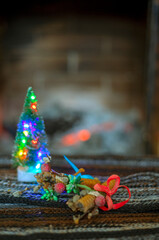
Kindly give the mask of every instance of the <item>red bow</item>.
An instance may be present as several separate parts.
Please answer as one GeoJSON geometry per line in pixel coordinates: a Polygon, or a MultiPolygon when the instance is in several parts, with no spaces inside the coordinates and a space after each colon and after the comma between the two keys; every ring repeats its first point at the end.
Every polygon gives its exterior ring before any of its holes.
{"type": "Polygon", "coordinates": [[[108,211],[112,209],[116,209],[120,208],[126,204],[129,200],[131,197],[131,193],[128,187],[123,185],[119,185],[120,183],[120,177],[117,175],[112,175],[108,178],[107,182],[107,186],[102,185],[98,184],[97,183],[94,187],[94,190],[102,192],[105,192],[106,194],[106,200],[108,208],[104,206],[103,206],[99,208],[105,211],[108,211]],[[130,197],[126,200],[116,204],[113,204],[113,202],[111,198],[111,195],[115,194],[119,187],[123,187],[127,189],[129,196],[130,197]],[[112,189],[109,188],[109,184],[111,180],[116,180],[115,183],[115,184],[112,189]]]}

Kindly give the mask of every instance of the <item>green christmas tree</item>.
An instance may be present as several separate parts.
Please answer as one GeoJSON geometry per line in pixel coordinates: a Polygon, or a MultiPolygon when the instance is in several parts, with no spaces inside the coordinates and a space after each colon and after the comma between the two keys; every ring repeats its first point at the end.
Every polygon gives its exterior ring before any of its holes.
{"type": "Polygon", "coordinates": [[[19,166],[19,165],[24,167],[27,166],[33,169],[33,171],[37,171],[40,170],[41,164],[42,162],[43,164],[43,157],[45,157],[50,154],[47,148],[46,149],[47,143],[47,138],[46,136],[44,122],[41,116],[39,115],[38,110],[37,99],[31,87],[29,87],[28,90],[24,104],[22,114],[21,114],[19,122],[17,126],[17,131],[15,139],[14,150],[13,149],[12,159],[14,166],[19,166]]]}

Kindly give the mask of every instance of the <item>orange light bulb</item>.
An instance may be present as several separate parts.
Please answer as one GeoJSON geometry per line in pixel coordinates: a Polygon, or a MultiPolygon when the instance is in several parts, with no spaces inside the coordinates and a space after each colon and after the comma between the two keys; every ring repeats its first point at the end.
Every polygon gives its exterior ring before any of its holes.
{"type": "Polygon", "coordinates": [[[32,140],[32,142],[31,140],[32,144],[35,144],[33,145],[37,144],[38,140],[32,140]]]}

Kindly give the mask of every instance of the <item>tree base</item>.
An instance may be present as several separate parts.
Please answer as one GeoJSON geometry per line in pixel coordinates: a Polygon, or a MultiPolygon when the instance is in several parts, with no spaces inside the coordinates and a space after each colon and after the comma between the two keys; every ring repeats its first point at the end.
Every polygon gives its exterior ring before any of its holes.
{"type": "Polygon", "coordinates": [[[36,182],[36,178],[33,176],[37,173],[30,171],[31,170],[27,167],[24,167],[20,166],[17,168],[17,180],[23,182],[36,182]]]}

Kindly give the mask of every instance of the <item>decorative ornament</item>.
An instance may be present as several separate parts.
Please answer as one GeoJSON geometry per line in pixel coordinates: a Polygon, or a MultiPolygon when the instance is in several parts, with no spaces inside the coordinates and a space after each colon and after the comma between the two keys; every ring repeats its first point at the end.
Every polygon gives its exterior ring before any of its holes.
{"type": "Polygon", "coordinates": [[[82,212],[82,214],[77,216],[73,216],[74,223],[78,224],[80,220],[87,215],[89,220],[93,216],[99,214],[99,209],[104,211],[108,211],[114,209],[114,210],[122,207],[130,200],[131,196],[130,191],[128,187],[120,184],[120,177],[117,175],[111,175],[105,182],[101,183],[99,179],[91,177],[91,175],[89,179],[82,176],[88,177],[90,175],[81,175],[81,173],[85,171],[83,168],[79,169],[68,159],[64,156],[66,160],[75,170],[75,174],[73,175],[68,174],[64,173],[58,173],[54,170],[48,165],[46,165],[50,163],[50,157],[44,159],[44,163],[41,165],[42,173],[37,173],[35,176],[39,185],[35,187],[35,191],[42,188],[45,192],[41,198],[41,199],[45,199],[48,201],[58,201],[60,195],[65,194],[65,196],[72,196],[66,203],[68,207],[72,209],[75,212],[82,212]],[[117,191],[121,187],[126,189],[128,193],[129,198],[121,202],[114,204],[111,196],[114,195],[117,191]]]}
{"type": "Polygon", "coordinates": [[[95,204],[99,207],[103,207],[104,206],[106,202],[104,196],[100,195],[102,196],[97,196],[95,200],[95,204]]]}
{"type": "MultiPolygon", "coordinates": [[[[21,166],[20,171],[19,169],[18,173],[24,171],[23,175],[24,174],[28,174],[28,178],[27,181],[36,181],[35,177],[31,178],[30,176],[32,172],[33,177],[36,173],[41,171],[41,165],[43,162],[43,157],[44,157],[50,154],[47,148],[46,149],[47,143],[47,138],[46,136],[44,123],[42,117],[39,115],[38,110],[37,99],[31,87],[29,87],[27,93],[24,104],[22,114],[21,114],[17,128],[17,132],[16,134],[14,147],[12,155],[12,159],[13,165],[17,167],[21,166]],[[27,170],[26,172],[26,168],[27,166],[27,170]]],[[[18,180],[23,181],[22,173],[20,179],[18,174],[18,180]]],[[[25,178],[26,180],[26,175],[25,178]]]]}
{"type": "Polygon", "coordinates": [[[66,188],[64,183],[56,183],[54,189],[58,194],[60,194],[64,192],[66,188]]]}
{"type": "Polygon", "coordinates": [[[51,170],[51,168],[50,159],[46,157],[44,157],[43,160],[44,162],[41,166],[41,171],[44,172],[50,172],[51,170]]]}

